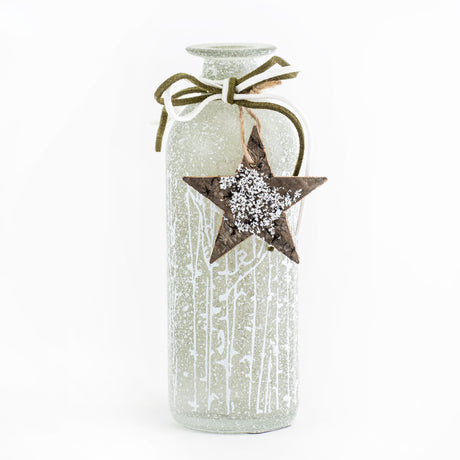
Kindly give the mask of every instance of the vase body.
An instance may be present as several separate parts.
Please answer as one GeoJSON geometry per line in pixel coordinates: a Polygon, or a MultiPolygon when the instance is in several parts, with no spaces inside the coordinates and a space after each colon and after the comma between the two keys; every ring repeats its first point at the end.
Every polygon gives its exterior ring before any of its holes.
{"type": "MultiPolygon", "coordinates": [[[[185,183],[182,176],[233,175],[242,158],[238,106],[215,100],[191,121],[171,124],[166,145],[168,264],[169,372],[169,399],[171,411],[176,420],[187,427],[206,431],[236,433],[269,431],[289,425],[295,415],[297,407],[297,265],[277,251],[270,251],[262,239],[252,236],[212,264],[209,260],[222,216],[220,209],[185,183]]],[[[274,111],[258,110],[262,128],[261,135],[274,175],[292,175],[297,156],[298,142],[294,128],[286,118],[274,111]]],[[[255,56],[265,54],[261,47],[253,46],[254,53],[241,45],[241,54],[236,47],[208,45],[189,49],[192,53],[206,57],[202,76],[213,79],[241,76],[257,67],[255,56]]],[[[298,206],[287,212],[291,227],[295,229],[298,206]]],[[[254,120],[245,114],[246,134],[250,133],[254,120]]],[[[194,107],[185,107],[185,113],[194,107]]]]}

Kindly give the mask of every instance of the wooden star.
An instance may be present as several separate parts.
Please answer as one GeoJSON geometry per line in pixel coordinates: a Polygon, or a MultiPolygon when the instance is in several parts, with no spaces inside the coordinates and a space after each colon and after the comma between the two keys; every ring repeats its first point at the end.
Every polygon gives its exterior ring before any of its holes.
{"type": "Polygon", "coordinates": [[[293,261],[299,264],[299,258],[287,219],[285,211],[327,180],[322,177],[274,176],[268,161],[267,156],[256,125],[254,126],[247,144],[247,149],[253,161],[251,164],[244,156],[235,176],[191,177],[183,177],[184,181],[223,210],[223,216],[210,259],[212,263],[252,235],[258,236],[293,261]]]}

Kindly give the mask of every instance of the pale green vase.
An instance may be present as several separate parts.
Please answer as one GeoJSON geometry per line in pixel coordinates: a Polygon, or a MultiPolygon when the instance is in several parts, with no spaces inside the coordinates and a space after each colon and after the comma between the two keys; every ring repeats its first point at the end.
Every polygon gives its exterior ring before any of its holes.
{"type": "MultiPolygon", "coordinates": [[[[241,160],[242,150],[237,106],[216,100],[210,104],[192,121],[171,123],[166,145],[167,181],[168,283],[169,323],[169,390],[170,408],[175,419],[186,427],[206,431],[228,433],[252,433],[268,431],[288,426],[294,418],[298,406],[297,373],[297,265],[277,251],[269,251],[265,242],[254,235],[211,265],[209,260],[222,215],[221,210],[185,183],[182,176],[233,175],[241,160]]],[[[203,76],[215,80],[242,76],[259,65],[256,59],[271,53],[275,48],[268,45],[239,44],[235,45],[194,45],[186,49],[192,54],[204,57],[203,76]]],[[[259,110],[257,114],[261,121],[261,134],[274,175],[292,175],[297,158],[298,142],[296,131],[288,119],[273,111],[259,110]]],[[[291,228],[295,228],[299,209],[297,204],[288,214],[291,228]]],[[[253,119],[245,115],[247,137],[254,123],[253,119]]],[[[184,113],[193,108],[187,106],[184,113]]]]}

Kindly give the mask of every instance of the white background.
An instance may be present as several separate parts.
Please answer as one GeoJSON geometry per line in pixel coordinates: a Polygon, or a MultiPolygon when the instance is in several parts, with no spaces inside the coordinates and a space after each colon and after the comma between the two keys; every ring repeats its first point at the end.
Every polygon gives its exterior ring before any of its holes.
{"type": "Polygon", "coordinates": [[[460,121],[459,2],[438,0],[201,1],[152,0],[0,1],[0,459],[233,459],[460,459],[460,275],[459,214],[460,121]],[[261,435],[221,436],[188,431],[173,423],[167,408],[167,352],[164,203],[164,157],[154,152],[154,128],[161,109],[153,102],[154,87],[175,71],[199,73],[201,62],[183,51],[187,44],[220,41],[268,42],[278,45],[277,54],[306,69],[298,79],[285,82],[280,91],[308,113],[314,132],[313,175],[327,175],[330,181],[307,199],[300,245],[301,263],[300,342],[301,360],[300,412],[292,428],[261,435]]]}

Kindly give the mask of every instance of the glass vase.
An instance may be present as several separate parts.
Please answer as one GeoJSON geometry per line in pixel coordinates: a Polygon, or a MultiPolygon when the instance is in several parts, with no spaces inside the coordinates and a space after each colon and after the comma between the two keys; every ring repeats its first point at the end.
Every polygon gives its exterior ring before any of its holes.
{"type": "MultiPolygon", "coordinates": [[[[233,175],[242,158],[238,107],[219,100],[211,103],[192,121],[171,123],[166,145],[168,264],[169,371],[169,397],[171,412],[177,421],[189,428],[213,432],[232,433],[255,433],[278,429],[290,425],[297,410],[297,265],[277,251],[270,251],[262,239],[252,236],[211,265],[209,261],[223,212],[184,182],[183,176],[233,175]]],[[[210,44],[187,47],[187,52],[204,58],[203,77],[219,80],[233,76],[239,77],[259,66],[257,59],[273,52],[274,46],[253,44],[210,44]]],[[[292,175],[298,152],[298,139],[294,128],[287,118],[270,110],[255,110],[261,122],[261,135],[274,175],[292,175]]],[[[287,212],[291,228],[295,228],[298,211],[297,206],[287,212]]],[[[245,130],[248,136],[255,121],[245,113],[245,130]]],[[[183,113],[193,110],[193,106],[186,106],[183,113]]]]}

